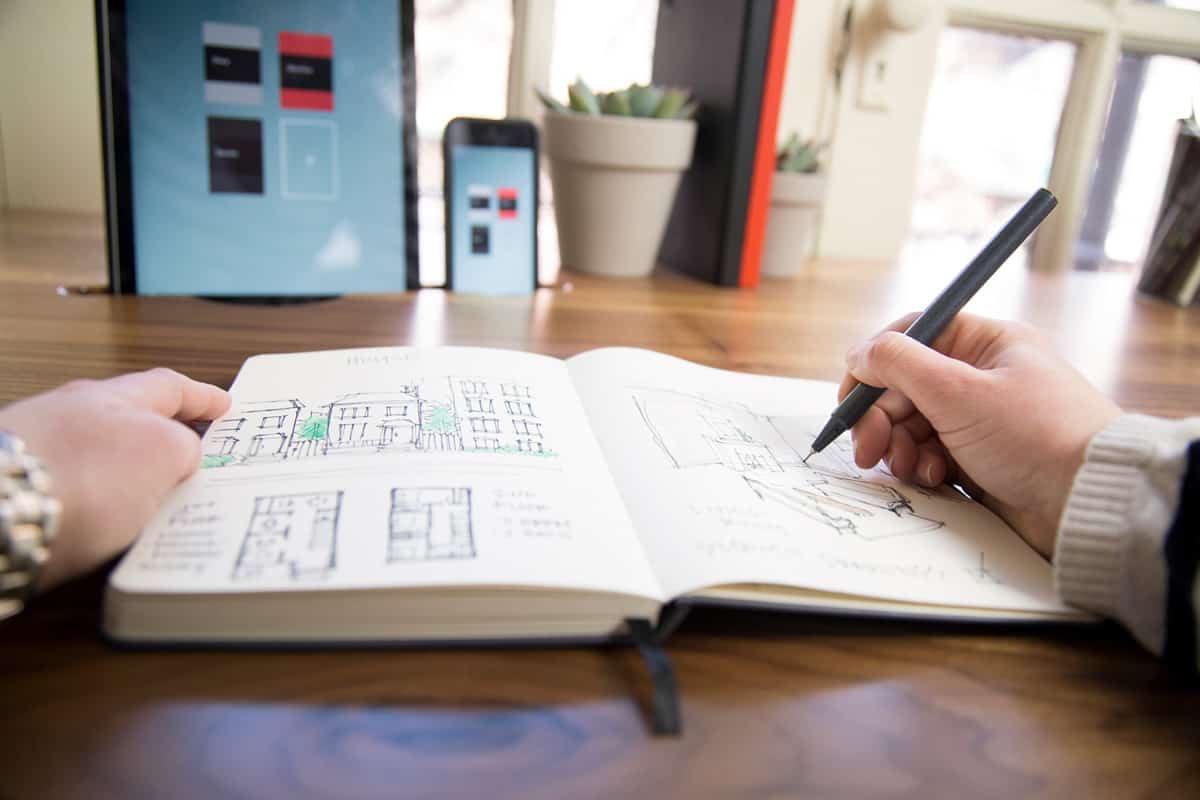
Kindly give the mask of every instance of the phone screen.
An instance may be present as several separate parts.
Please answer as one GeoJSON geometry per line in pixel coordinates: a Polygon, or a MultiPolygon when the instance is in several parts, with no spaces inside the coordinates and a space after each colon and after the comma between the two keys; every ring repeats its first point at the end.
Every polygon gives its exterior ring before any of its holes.
{"type": "Polygon", "coordinates": [[[536,235],[535,150],[527,147],[462,144],[453,144],[449,147],[451,187],[450,213],[452,260],[452,284],[455,291],[501,294],[529,293],[534,289],[536,235]]]}

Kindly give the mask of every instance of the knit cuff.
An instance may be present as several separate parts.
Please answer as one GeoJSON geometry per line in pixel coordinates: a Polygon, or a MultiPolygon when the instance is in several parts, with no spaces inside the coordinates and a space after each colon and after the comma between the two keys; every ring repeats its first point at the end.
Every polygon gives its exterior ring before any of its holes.
{"type": "Polygon", "coordinates": [[[1162,623],[1165,600],[1165,575],[1161,552],[1161,539],[1169,525],[1174,496],[1162,497],[1161,486],[1177,487],[1183,460],[1179,456],[1187,440],[1197,434],[1196,420],[1174,421],[1126,413],[1102,430],[1090,442],[1083,465],[1077,474],[1059,525],[1054,558],[1056,588],[1066,603],[1124,622],[1144,645],[1158,653],[1162,646],[1162,623]]]}
{"type": "Polygon", "coordinates": [[[1143,420],[1133,416],[1123,416],[1097,434],[1090,443],[1084,463],[1077,474],[1059,525],[1054,558],[1057,590],[1065,602],[1111,617],[1116,615],[1123,578],[1122,571],[1124,541],[1129,529],[1130,509],[1138,492],[1142,469],[1154,451],[1153,435],[1143,420]]]}

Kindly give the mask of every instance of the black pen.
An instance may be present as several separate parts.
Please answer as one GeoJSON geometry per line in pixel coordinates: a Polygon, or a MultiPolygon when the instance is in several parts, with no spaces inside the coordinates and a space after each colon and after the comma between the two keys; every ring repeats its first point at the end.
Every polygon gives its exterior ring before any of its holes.
{"type": "MultiPolygon", "coordinates": [[[[1046,189],[1038,189],[970,263],[903,333],[929,347],[960,310],[1049,214],[1057,204],[1055,196],[1046,189]]],[[[886,390],[859,383],[848,393],[814,441],[810,452],[804,462],[821,451],[857,422],[886,390]]]]}

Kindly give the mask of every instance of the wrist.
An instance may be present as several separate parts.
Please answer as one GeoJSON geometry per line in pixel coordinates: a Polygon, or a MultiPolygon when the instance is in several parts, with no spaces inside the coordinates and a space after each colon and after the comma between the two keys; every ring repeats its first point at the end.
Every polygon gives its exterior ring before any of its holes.
{"type": "Polygon", "coordinates": [[[27,453],[24,442],[13,434],[0,430],[0,619],[13,615],[22,609],[36,586],[49,556],[49,546],[59,529],[62,513],[61,505],[51,491],[50,477],[41,461],[27,453]]]}

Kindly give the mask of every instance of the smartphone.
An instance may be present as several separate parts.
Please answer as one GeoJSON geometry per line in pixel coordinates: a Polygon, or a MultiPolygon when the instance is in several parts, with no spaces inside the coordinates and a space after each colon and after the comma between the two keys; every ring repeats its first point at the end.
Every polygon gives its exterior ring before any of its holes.
{"type": "Polygon", "coordinates": [[[538,145],[536,128],[527,120],[456,118],[447,123],[443,139],[447,287],[455,291],[500,294],[530,293],[537,287],[538,145]]]}

